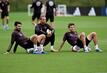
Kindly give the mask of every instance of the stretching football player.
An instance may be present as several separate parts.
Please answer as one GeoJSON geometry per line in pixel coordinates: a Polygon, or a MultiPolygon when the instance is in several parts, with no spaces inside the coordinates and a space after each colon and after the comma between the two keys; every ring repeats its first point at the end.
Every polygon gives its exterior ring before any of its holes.
{"type": "Polygon", "coordinates": [[[28,53],[35,52],[35,51],[41,53],[43,53],[43,46],[45,39],[45,35],[44,34],[38,35],[35,34],[33,35],[29,38],[24,35],[21,30],[22,26],[22,23],[18,21],[17,20],[14,24],[15,28],[11,35],[11,40],[9,46],[7,50],[4,54],[8,54],[10,52],[13,45],[15,42],[14,50],[13,48],[13,53],[15,53],[17,49],[18,45],[19,45],[25,49],[28,53]],[[40,44],[40,48],[37,48],[37,43],[39,43],[40,44]]]}
{"type": "Polygon", "coordinates": [[[94,43],[96,52],[101,52],[102,51],[98,46],[98,41],[96,32],[93,32],[91,33],[86,37],[84,32],[81,33],[79,37],[78,34],[76,30],[76,25],[73,23],[69,23],[68,27],[69,31],[70,32],[66,32],[64,35],[63,40],[61,44],[59,49],[57,50],[60,51],[64,44],[67,39],[67,41],[72,47],[73,45],[72,50],[72,51],[76,51],[74,52],[80,51],[80,48],[83,48],[84,52],[89,52],[91,50],[88,46],[91,41],[95,42],[94,43]]]}

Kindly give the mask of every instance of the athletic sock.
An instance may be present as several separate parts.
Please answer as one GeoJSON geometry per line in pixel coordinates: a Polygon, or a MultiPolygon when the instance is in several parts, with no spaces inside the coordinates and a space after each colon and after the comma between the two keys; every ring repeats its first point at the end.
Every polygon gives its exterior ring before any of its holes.
{"type": "Polygon", "coordinates": [[[41,52],[43,52],[43,45],[41,43],[40,46],[41,52]]]}
{"type": "Polygon", "coordinates": [[[95,44],[95,49],[99,49],[97,44],[96,46],[95,44]]]}
{"type": "Polygon", "coordinates": [[[85,44],[84,46],[84,50],[85,52],[89,52],[88,48],[85,44]]]}
{"type": "Polygon", "coordinates": [[[51,48],[52,49],[54,49],[52,45],[51,48]]]}
{"type": "Polygon", "coordinates": [[[37,45],[34,44],[34,51],[38,50],[37,49],[37,45]]]}

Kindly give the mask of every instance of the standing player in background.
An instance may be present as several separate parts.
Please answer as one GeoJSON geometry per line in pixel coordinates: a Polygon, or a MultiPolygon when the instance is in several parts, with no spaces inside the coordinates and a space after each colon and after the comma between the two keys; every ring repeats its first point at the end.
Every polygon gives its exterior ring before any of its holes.
{"type": "Polygon", "coordinates": [[[35,25],[38,23],[41,15],[42,4],[43,5],[41,1],[39,0],[33,0],[33,2],[31,8],[33,8],[34,9],[32,19],[32,24],[35,25]],[[37,21],[34,20],[37,18],[37,21]]]}
{"type": "Polygon", "coordinates": [[[8,22],[9,18],[9,16],[8,18],[10,9],[9,1],[7,0],[1,0],[0,3],[0,9],[1,15],[2,23],[4,30],[8,30],[9,29],[8,24],[9,20],[8,22]]]}
{"type": "Polygon", "coordinates": [[[44,34],[46,37],[44,44],[45,47],[50,41],[51,48],[50,48],[52,52],[56,52],[56,50],[54,49],[55,35],[55,31],[50,25],[46,23],[46,18],[47,17],[41,16],[40,21],[40,23],[35,26],[35,34],[39,35],[44,34]]]}
{"type": "Polygon", "coordinates": [[[54,17],[56,14],[56,6],[54,1],[52,0],[48,0],[46,3],[46,20],[47,22],[50,18],[50,24],[54,29],[54,17]]]}

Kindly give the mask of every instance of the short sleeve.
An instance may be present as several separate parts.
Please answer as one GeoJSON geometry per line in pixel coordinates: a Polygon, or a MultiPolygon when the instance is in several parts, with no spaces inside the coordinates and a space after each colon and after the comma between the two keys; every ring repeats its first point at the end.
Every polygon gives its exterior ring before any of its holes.
{"type": "Polygon", "coordinates": [[[63,37],[63,41],[66,41],[67,39],[67,33],[65,33],[63,37]]]}

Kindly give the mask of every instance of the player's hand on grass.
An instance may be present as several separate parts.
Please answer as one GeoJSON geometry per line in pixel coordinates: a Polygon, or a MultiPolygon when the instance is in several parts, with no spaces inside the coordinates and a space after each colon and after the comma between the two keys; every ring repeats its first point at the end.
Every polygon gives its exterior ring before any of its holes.
{"type": "Polygon", "coordinates": [[[9,54],[9,52],[5,52],[2,54],[9,54]]]}

